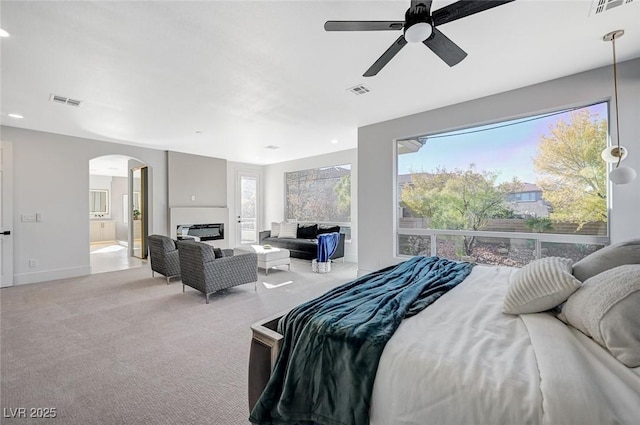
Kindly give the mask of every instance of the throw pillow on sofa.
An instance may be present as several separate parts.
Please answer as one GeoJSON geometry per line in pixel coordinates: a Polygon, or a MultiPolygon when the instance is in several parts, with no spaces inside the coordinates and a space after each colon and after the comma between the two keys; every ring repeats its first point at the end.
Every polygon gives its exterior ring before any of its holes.
{"type": "Polygon", "coordinates": [[[280,232],[278,236],[278,238],[296,238],[297,234],[298,224],[294,222],[294,223],[283,222],[280,226],[280,232]]]}
{"type": "Polygon", "coordinates": [[[271,225],[271,232],[270,236],[273,237],[277,237],[279,236],[281,223],[279,222],[272,222],[271,225]]]}
{"type": "Polygon", "coordinates": [[[299,224],[297,230],[297,238],[302,239],[316,239],[318,231],[318,224],[299,224]]]}

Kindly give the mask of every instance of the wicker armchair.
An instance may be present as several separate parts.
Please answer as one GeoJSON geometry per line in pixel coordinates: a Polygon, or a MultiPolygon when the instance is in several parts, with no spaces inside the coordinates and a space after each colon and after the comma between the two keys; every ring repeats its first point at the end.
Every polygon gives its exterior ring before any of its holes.
{"type": "Polygon", "coordinates": [[[204,293],[208,304],[210,294],[223,289],[243,284],[257,281],[257,254],[253,253],[233,256],[233,250],[220,250],[216,259],[214,247],[204,243],[192,241],[177,241],[183,286],[183,293],[186,285],[204,293]]]}
{"type": "Polygon", "coordinates": [[[169,284],[171,278],[180,276],[180,266],[177,246],[176,245],[176,241],[166,236],[160,235],[150,235],[148,238],[151,263],[152,275],[156,272],[166,277],[167,284],[169,284]]]}

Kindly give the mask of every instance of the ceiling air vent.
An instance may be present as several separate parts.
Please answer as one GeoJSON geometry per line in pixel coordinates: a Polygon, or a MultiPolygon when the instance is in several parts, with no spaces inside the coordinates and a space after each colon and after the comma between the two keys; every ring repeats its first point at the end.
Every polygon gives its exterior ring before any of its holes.
{"type": "Polygon", "coordinates": [[[592,16],[612,9],[625,4],[631,3],[634,0],[593,0],[591,11],[592,16]]]}
{"type": "Polygon", "coordinates": [[[369,89],[363,85],[358,85],[347,89],[347,90],[355,94],[356,95],[361,95],[370,92],[370,89],[369,89]]]}
{"type": "Polygon", "coordinates": [[[51,94],[50,97],[50,101],[54,102],[55,103],[65,104],[70,106],[79,107],[81,106],[83,102],[79,100],[69,98],[62,96],[51,94]]]}

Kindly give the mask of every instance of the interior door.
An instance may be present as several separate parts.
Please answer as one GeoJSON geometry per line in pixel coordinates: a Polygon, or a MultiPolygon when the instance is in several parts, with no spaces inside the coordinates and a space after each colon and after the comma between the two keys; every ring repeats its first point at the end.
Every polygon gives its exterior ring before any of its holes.
{"type": "Polygon", "coordinates": [[[0,247],[0,287],[13,286],[13,213],[12,196],[13,192],[12,171],[12,147],[11,143],[5,142],[0,142],[0,247]]]}
{"type": "Polygon", "coordinates": [[[236,204],[235,208],[237,220],[236,221],[236,245],[243,244],[258,244],[258,213],[260,209],[259,173],[251,171],[238,170],[236,178],[236,204]]]}
{"type": "Polygon", "coordinates": [[[131,201],[131,224],[132,256],[144,259],[147,257],[147,226],[148,221],[147,196],[147,167],[143,166],[132,170],[131,176],[132,180],[132,191],[133,195],[131,201]]]}

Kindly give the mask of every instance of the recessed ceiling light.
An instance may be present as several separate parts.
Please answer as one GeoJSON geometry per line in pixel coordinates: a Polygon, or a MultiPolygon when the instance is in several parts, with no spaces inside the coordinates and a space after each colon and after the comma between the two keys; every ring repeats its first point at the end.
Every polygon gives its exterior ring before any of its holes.
{"type": "Polygon", "coordinates": [[[273,145],[269,145],[264,148],[268,149],[273,150],[279,149],[279,146],[273,145]]]}
{"type": "Polygon", "coordinates": [[[331,141],[332,144],[337,144],[338,142],[338,140],[334,139],[332,140],[331,141]]]}
{"type": "Polygon", "coordinates": [[[20,119],[25,118],[22,115],[13,113],[9,113],[8,116],[13,118],[20,119]]]}
{"type": "Polygon", "coordinates": [[[9,37],[10,35],[7,31],[1,28],[0,29],[0,37],[9,37]]]}

